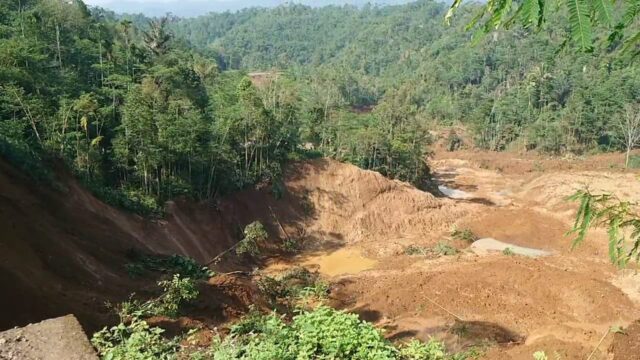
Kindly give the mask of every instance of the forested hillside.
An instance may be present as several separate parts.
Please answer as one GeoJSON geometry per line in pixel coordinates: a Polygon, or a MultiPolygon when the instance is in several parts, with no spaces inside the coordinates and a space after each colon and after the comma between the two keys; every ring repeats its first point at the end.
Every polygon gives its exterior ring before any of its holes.
{"type": "MultiPolygon", "coordinates": [[[[0,4],[0,147],[3,155],[40,178],[48,178],[47,167],[33,165],[42,159],[62,159],[92,190],[110,202],[143,213],[158,213],[162,201],[182,195],[205,200],[254,184],[270,182],[278,193],[282,162],[314,154],[333,157],[427,188],[429,175],[425,161],[435,125],[461,123],[471,129],[477,146],[493,150],[526,149],[555,153],[622,149],[617,122],[640,96],[640,75],[632,54],[622,54],[615,43],[598,42],[602,49],[592,54],[578,52],[565,40],[568,24],[560,11],[539,33],[521,29],[478,37],[463,29],[477,10],[477,5],[463,6],[451,27],[443,26],[446,5],[427,0],[400,6],[329,7],[317,8],[295,5],[210,15],[194,19],[163,18],[147,22],[142,16],[123,17],[101,9],[88,9],[81,1],[33,0],[0,4]],[[267,71],[258,82],[245,74],[252,71],[267,71]]],[[[460,142],[456,135],[451,134],[452,147],[460,142]]]]}
{"type": "Polygon", "coordinates": [[[521,29],[504,32],[495,32],[483,37],[463,29],[480,8],[472,4],[462,8],[451,27],[442,24],[449,4],[425,1],[406,5],[382,7],[328,7],[317,9],[301,6],[280,7],[276,9],[212,15],[179,22],[174,25],[176,32],[197,46],[218,54],[221,67],[253,70],[288,69],[308,82],[322,84],[325,92],[336,91],[336,101],[356,106],[386,102],[400,93],[425,121],[462,122],[474,128],[478,146],[499,151],[513,146],[557,153],[572,151],[613,150],[620,146],[616,120],[623,116],[623,105],[637,100],[640,95],[640,76],[632,54],[621,54],[619,42],[608,43],[608,33],[596,33],[596,51],[592,54],[579,52],[567,39],[571,24],[562,11],[555,12],[539,32],[521,29]]]}

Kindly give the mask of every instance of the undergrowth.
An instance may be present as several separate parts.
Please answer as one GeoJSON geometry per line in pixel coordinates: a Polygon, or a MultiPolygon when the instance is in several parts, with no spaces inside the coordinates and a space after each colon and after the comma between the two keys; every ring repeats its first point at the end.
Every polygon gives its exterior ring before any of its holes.
{"type": "Polygon", "coordinates": [[[121,303],[116,309],[122,321],[127,321],[133,319],[139,319],[152,316],[159,316],[176,317],[179,313],[179,309],[182,304],[196,299],[199,293],[194,280],[189,278],[182,278],[177,273],[169,280],[158,281],[157,285],[164,291],[160,296],[144,301],[133,299],[121,303]]]}
{"type": "Polygon", "coordinates": [[[264,241],[268,239],[268,234],[263,224],[258,221],[254,221],[246,226],[243,231],[244,238],[238,243],[235,249],[237,255],[247,254],[252,256],[256,256],[260,254],[260,250],[259,243],[264,241]]]}
{"type": "Polygon", "coordinates": [[[164,273],[169,274],[178,274],[183,277],[186,277],[197,280],[202,279],[207,279],[215,275],[213,271],[206,267],[201,265],[193,259],[189,257],[180,255],[148,255],[135,251],[130,251],[128,255],[131,262],[125,265],[126,269],[130,276],[134,277],[141,276],[147,271],[164,273]]]}
{"type": "Polygon", "coordinates": [[[413,244],[408,246],[404,249],[404,254],[411,256],[430,256],[434,257],[445,256],[450,256],[458,254],[458,249],[443,241],[439,241],[435,246],[430,248],[413,244]]]}
{"type": "Polygon", "coordinates": [[[473,231],[467,228],[461,229],[454,228],[451,233],[451,237],[456,240],[459,240],[471,243],[479,239],[477,235],[473,233],[473,231]]]}
{"type": "Polygon", "coordinates": [[[413,340],[405,344],[396,345],[385,339],[382,332],[366,321],[360,320],[357,314],[352,314],[321,305],[311,310],[300,310],[289,320],[275,312],[266,315],[253,310],[231,327],[229,335],[223,339],[218,335],[213,338],[211,345],[194,350],[193,347],[181,344],[189,343],[189,337],[192,333],[170,339],[164,338],[162,329],[150,326],[143,320],[137,317],[128,323],[122,323],[111,328],[106,328],[93,335],[92,342],[102,359],[117,360],[183,359],[204,360],[305,360],[319,359],[348,360],[463,360],[477,357],[477,352],[448,354],[443,344],[433,339],[425,343],[417,340],[413,340]]]}
{"type": "Polygon", "coordinates": [[[319,306],[313,310],[302,311],[289,322],[275,313],[264,315],[251,315],[232,327],[230,335],[223,340],[214,341],[212,348],[208,350],[213,359],[229,359],[300,360],[304,359],[385,360],[441,360],[454,359],[451,355],[447,354],[442,343],[434,340],[425,343],[415,340],[403,345],[396,346],[384,338],[381,332],[370,323],[360,320],[358,316],[324,306],[319,306]]]}
{"type": "Polygon", "coordinates": [[[314,303],[320,302],[326,298],[329,292],[329,285],[320,279],[318,273],[313,273],[303,267],[297,267],[286,271],[276,277],[266,276],[261,277],[257,282],[258,287],[263,294],[268,298],[272,305],[281,304],[291,307],[296,307],[300,306],[304,307],[314,303]]]}

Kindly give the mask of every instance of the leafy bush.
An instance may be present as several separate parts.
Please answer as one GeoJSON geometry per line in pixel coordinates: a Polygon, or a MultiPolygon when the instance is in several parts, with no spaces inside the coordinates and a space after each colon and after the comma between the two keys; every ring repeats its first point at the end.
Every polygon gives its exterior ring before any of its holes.
{"type": "Polygon", "coordinates": [[[130,324],[126,325],[122,323],[116,326],[109,328],[105,328],[93,335],[91,342],[98,352],[102,359],[109,360],[148,360],[152,359],[167,360],[176,359],[176,355],[179,348],[178,342],[174,340],[168,340],[161,336],[164,330],[156,327],[150,327],[144,320],[134,319],[130,324]]]}
{"type": "Polygon", "coordinates": [[[185,302],[193,300],[197,297],[199,293],[193,280],[189,278],[182,278],[177,274],[170,280],[166,280],[158,282],[158,286],[162,288],[163,292],[159,297],[142,302],[135,300],[124,302],[119,306],[119,314],[121,319],[126,320],[158,315],[172,317],[177,316],[180,305],[185,302]]]}
{"type": "Polygon", "coordinates": [[[153,195],[146,194],[139,190],[134,188],[114,188],[89,180],[85,178],[81,178],[85,187],[98,198],[108,204],[143,216],[158,218],[163,216],[164,212],[161,206],[153,195]]]}
{"type": "Polygon", "coordinates": [[[402,360],[444,360],[447,356],[446,350],[441,342],[431,339],[428,343],[424,343],[417,340],[413,340],[406,344],[400,347],[400,355],[402,360]]]}
{"type": "Polygon", "coordinates": [[[200,265],[193,259],[189,257],[180,255],[146,255],[133,251],[128,255],[132,259],[131,263],[125,265],[128,271],[131,276],[140,276],[146,271],[155,271],[170,274],[177,274],[182,277],[186,277],[197,280],[200,279],[207,279],[215,275],[213,271],[206,267],[200,265]]]}
{"type": "Polygon", "coordinates": [[[305,311],[294,317],[291,324],[287,324],[276,314],[252,318],[250,328],[247,322],[241,322],[241,327],[234,326],[229,337],[219,344],[215,352],[214,359],[297,360],[302,359],[351,359],[356,360],[363,359],[398,359],[398,352],[382,335],[377,329],[370,324],[362,321],[354,314],[350,314],[324,306],[321,306],[312,311],[305,311]]]}
{"type": "Polygon", "coordinates": [[[317,273],[312,273],[303,267],[296,267],[285,272],[276,277],[265,276],[257,280],[257,284],[262,293],[270,299],[273,304],[282,301],[287,305],[296,305],[300,302],[307,304],[312,301],[325,299],[329,291],[329,285],[320,280],[317,273]]]}
{"type": "Polygon", "coordinates": [[[473,233],[470,229],[466,228],[462,229],[456,229],[458,228],[454,229],[453,229],[451,233],[451,237],[456,240],[459,240],[471,243],[477,240],[478,240],[478,236],[473,233]]]}
{"type": "Polygon", "coordinates": [[[284,251],[288,253],[294,253],[300,250],[301,246],[300,241],[292,238],[285,238],[280,248],[284,251]]]}
{"type": "Polygon", "coordinates": [[[506,248],[502,251],[503,255],[510,256],[514,256],[515,254],[511,248],[508,247],[506,248]]]}
{"type": "Polygon", "coordinates": [[[454,247],[444,242],[439,242],[434,248],[435,253],[441,256],[449,256],[454,255],[458,253],[458,250],[454,247]]]}
{"type": "Polygon", "coordinates": [[[236,247],[236,255],[248,254],[252,256],[256,256],[260,254],[258,243],[267,240],[268,234],[264,226],[258,221],[254,221],[245,227],[244,232],[244,238],[240,241],[236,247]]]}

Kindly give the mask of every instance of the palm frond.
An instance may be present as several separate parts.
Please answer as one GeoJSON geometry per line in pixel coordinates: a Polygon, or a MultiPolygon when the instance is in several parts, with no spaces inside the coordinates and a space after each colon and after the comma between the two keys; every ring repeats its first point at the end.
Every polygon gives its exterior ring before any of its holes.
{"type": "Polygon", "coordinates": [[[601,24],[607,27],[611,26],[613,22],[613,2],[610,0],[592,0],[591,5],[592,3],[593,10],[597,18],[601,24]]]}
{"type": "Polygon", "coordinates": [[[567,6],[569,14],[569,19],[571,31],[571,36],[581,49],[589,52],[592,48],[592,32],[590,16],[589,0],[567,0],[567,6]]]}

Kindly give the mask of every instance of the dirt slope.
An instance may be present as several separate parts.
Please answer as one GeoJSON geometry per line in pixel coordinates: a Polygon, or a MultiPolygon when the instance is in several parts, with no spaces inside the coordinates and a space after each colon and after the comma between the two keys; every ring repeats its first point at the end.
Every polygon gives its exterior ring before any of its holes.
{"type": "MultiPolygon", "coordinates": [[[[5,295],[0,297],[0,307],[7,310],[0,312],[0,330],[70,313],[75,314],[84,326],[92,330],[103,325],[110,319],[110,313],[104,305],[106,301],[122,301],[132,292],[142,292],[149,283],[149,279],[133,280],[126,274],[127,252],[134,249],[150,253],[179,254],[188,255],[202,262],[210,259],[237,241],[236,232],[250,221],[243,216],[252,214],[242,210],[244,204],[224,203],[218,208],[205,204],[195,204],[185,201],[169,202],[166,207],[166,218],[158,221],[147,220],[111,207],[98,200],[80,186],[69,176],[60,173],[58,181],[65,191],[53,190],[47,185],[36,184],[4,162],[0,161],[0,242],[0,288],[5,295]]],[[[237,268],[238,264],[223,262],[222,267],[237,268]]]]}
{"type": "Polygon", "coordinates": [[[365,249],[375,255],[388,255],[402,250],[403,246],[409,243],[433,241],[439,233],[448,232],[454,221],[460,217],[468,214],[471,209],[457,206],[455,202],[448,199],[438,198],[429,193],[421,191],[403,182],[390,180],[376,172],[363,170],[354,166],[325,159],[320,159],[291,165],[287,174],[287,187],[290,193],[296,194],[309,204],[309,216],[304,217],[305,234],[315,240],[323,241],[328,245],[332,242],[340,245],[366,243],[365,249]]]}
{"type": "MultiPolygon", "coordinates": [[[[127,277],[124,268],[126,251],[132,248],[153,252],[186,254],[204,262],[236,242],[244,225],[257,219],[266,224],[270,236],[266,262],[270,272],[298,264],[320,269],[332,283],[331,304],[357,313],[387,330],[387,336],[395,341],[434,336],[445,340],[451,350],[462,350],[473,344],[489,344],[486,359],[530,359],[534,351],[545,350],[551,358],[557,353],[563,359],[582,359],[591,351],[608,326],[627,326],[640,317],[640,288],[637,275],[622,274],[607,262],[605,235],[600,231],[593,232],[587,244],[572,252],[569,248],[570,240],[564,235],[571,223],[574,207],[556,200],[570,194],[579,180],[634,200],[640,189],[632,173],[617,173],[607,169],[595,171],[557,169],[555,159],[548,166],[551,170],[518,173],[517,169],[501,172],[470,159],[446,159],[434,161],[435,172],[442,184],[469,194],[463,200],[438,197],[354,166],[323,159],[294,163],[285,170],[285,193],[277,200],[268,189],[242,191],[214,204],[194,204],[187,201],[168,202],[166,219],[159,221],[144,220],[101,203],[66,176],[61,182],[68,190],[63,193],[35,185],[0,161],[0,228],[6,229],[0,238],[0,287],[11,296],[0,297],[0,306],[13,311],[0,313],[0,328],[67,313],[75,313],[85,327],[97,326],[109,320],[103,301],[120,301],[133,291],[142,292],[147,284],[127,277]],[[516,245],[552,251],[553,256],[535,259],[495,254],[479,256],[463,250],[470,244],[449,237],[452,226],[471,228],[479,237],[490,237],[516,245]],[[404,250],[410,245],[432,247],[442,240],[464,251],[457,255],[438,258],[405,255],[404,250]],[[276,250],[287,236],[303,246],[296,256],[278,257],[276,250]]],[[[256,301],[249,278],[215,277],[194,309],[197,317],[221,320],[241,314],[243,304],[256,301]]],[[[605,359],[607,349],[617,355],[634,344],[612,344],[613,335],[605,341],[597,356],[605,359]]],[[[219,264],[221,270],[250,269],[254,264],[232,257],[219,264]]]]}

